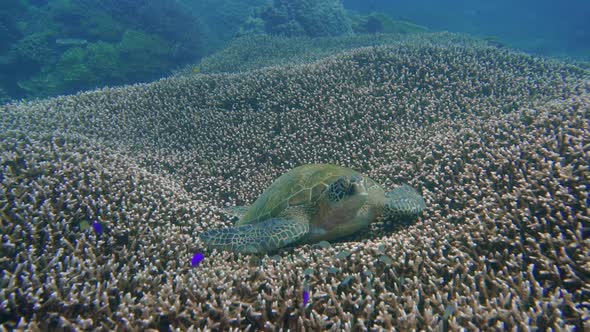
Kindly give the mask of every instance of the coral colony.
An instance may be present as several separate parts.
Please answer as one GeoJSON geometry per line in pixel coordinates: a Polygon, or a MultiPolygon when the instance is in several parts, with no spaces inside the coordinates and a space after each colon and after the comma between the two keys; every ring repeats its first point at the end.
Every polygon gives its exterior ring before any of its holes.
{"type": "Polygon", "coordinates": [[[235,74],[176,76],[152,83],[100,90],[46,100],[17,103],[0,109],[0,194],[1,244],[0,316],[3,329],[58,330],[280,330],[472,330],[590,330],[589,278],[590,88],[587,69],[492,47],[451,34],[437,34],[391,45],[350,50],[310,63],[235,74]],[[253,260],[251,256],[213,250],[194,255],[202,247],[196,233],[229,225],[220,209],[252,202],[274,179],[296,165],[328,161],[360,170],[385,186],[406,183],[421,190],[429,206],[416,224],[394,230],[378,224],[361,236],[325,245],[302,245],[253,260]],[[81,220],[99,220],[110,229],[96,242],[92,233],[81,231],[81,220]],[[300,281],[305,270],[313,302],[300,281]],[[193,268],[205,255],[210,263],[193,268]]]}

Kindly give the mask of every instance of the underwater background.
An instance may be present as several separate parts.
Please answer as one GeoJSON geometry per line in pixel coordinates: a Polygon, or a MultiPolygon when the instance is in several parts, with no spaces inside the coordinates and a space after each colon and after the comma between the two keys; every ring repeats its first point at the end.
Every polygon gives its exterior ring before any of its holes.
{"type": "Polygon", "coordinates": [[[539,55],[547,55],[567,57],[582,57],[588,60],[590,49],[590,24],[588,18],[590,14],[590,3],[583,0],[574,0],[562,2],[547,0],[535,1],[531,0],[509,1],[511,0],[488,1],[448,0],[444,1],[428,0],[404,1],[370,0],[365,1],[343,0],[345,8],[364,13],[377,12],[385,13],[395,18],[408,20],[427,27],[432,30],[444,30],[467,33],[485,38],[492,38],[505,45],[539,55]]]}
{"type": "Polygon", "coordinates": [[[416,1],[325,1],[319,6],[317,1],[214,0],[193,1],[185,0],[170,1],[156,0],[152,1],[126,0],[121,1],[69,0],[46,1],[38,0],[4,0],[0,6],[0,100],[39,98],[71,93],[92,88],[150,81],[165,76],[187,65],[196,64],[205,56],[221,49],[230,41],[245,34],[262,33],[272,35],[317,37],[353,34],[428,31],[445,31],[467,33],[485,39],[499,47],[507,46],[536,54],[588,60],[590,52],[590,3],[580,0],[573,0],[560,5],[552,1],[498,1],[494,2],[449,0],[445,1],[420,0],[416,1]]]}
{"type": "Polygon", "coordinates": [[[3,330],[239,331],[522,330],[589,330],[590,326],[590,81],[589,3],[582,2],[483,1],[217,0],[190,1],[96,0],[5,0],[0,3],[0,325],[3,330]],[[390,190],[405,183],[420,191],[427,208],[414,224],[392,226],[379,219],[365,231],[340,241],[296,245],[259,256],[208,249],[198,237],[205,231],[234,225],[227,208],[251,204],[276,178],[297,166],[312,163],[330,163],[353,168],[390,190]]]}

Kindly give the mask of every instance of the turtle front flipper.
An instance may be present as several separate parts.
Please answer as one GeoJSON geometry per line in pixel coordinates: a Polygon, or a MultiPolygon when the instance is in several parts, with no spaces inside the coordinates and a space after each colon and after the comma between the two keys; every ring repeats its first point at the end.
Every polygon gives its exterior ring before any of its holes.
{"type": "Polygon", "coordinates": [[[391,222],[404,223],[408,223],[412,222],[423,212],[426,207],[425,199],[413,188],[406,184],[405,184],[387,193],[386,194],[386,199],[384,209],[385,219],[391,222]]]}
{"type": "Polygon", "coordinates": [[[254,224],[249,224],[230,228],[210,230],[198,235],[208,248],[212,248],[250,254],[257,253],[264,253],[272,251],[285,246],[300,239],[309,232],[309,224],[290,219],[280,218],[273,218],[254,224]]]}

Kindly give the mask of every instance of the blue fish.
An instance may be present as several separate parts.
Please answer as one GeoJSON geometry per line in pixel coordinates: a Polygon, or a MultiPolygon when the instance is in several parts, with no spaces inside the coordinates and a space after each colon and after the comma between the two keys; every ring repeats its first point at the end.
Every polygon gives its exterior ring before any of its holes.
{"type": "Polygon", "coordinates": [[[101,235],[103,232],[103,227],[101,223],[97,221],[95,221],[92,225],[93,228],[95,232],[99,235],[101,235]]]}
{"type": "Polygon", "coordinates": [[[305,290],[303,292],[303,304],[305,307],[309,301],[309,291],[305,290]]]}
{"type": "Polygon", "coordinates": [[[191,262],[191,266],[193,267],[197,267],[204,259],[204,255],[201,253],[197,253],[193,255],[191,262]]]}

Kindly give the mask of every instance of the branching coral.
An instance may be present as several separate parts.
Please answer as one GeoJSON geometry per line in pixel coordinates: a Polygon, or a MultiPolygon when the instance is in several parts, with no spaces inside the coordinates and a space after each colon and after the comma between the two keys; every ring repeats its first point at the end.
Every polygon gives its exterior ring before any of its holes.
{"type": "Polygon", "coordinates": [[[4,327],[30,329],[235,329],[350,330],[571,329],[589,329],[588,294],[588,216],[590,128],[590,87],[588,70],[576,66],[497,49],[448,35],[430,40],[406,40],[395,45],[355,49],[309,64],[269,68],[240,74],[178,76],[148,84],[106,89],[42,101],[12,104],[0,108],[0,226],[2,234],[0,308],[4,327]],[[226,226],[220,207],[250,203],[276,177],[297,164],[312,162],[333,162],[358,169],[388,186],[405,182],[422,190],[429,207],[418,223],[401,231],[377,224],[366,234],[338,243],[296,247],[272,256],[252,257],[223,252],[203,251],[196,234],[205,229],[226,226]],[[105,230],[100,235],[84,225],[99,221],[105,230]],[[190,265],[196,251],[206,255],[197,268],[190,265]],[[303,293],[308,291],[310,303],[303,305],[303,293]]]}
{"type": "Polygon", "coordinates": [[[286,37],[263,35],[248,35],[238,38],[228,44],[226,48],[210,56],[203,58],[200,64],[201,70],[205,73],[234,73],[281,65],[306,63],[328,57],[346,50],[377,45],[405,43],[409,40],[422,43],[435,42],[439,38],[447,39],[454,38],[456,43],[468,43],[472,45],[478,44],[485,45],[484,42],[465,36],[451,35],[442,33],[434,34],[413,35],[393,34],[359,35],[319,38],[297,37],[286,37]]]}

